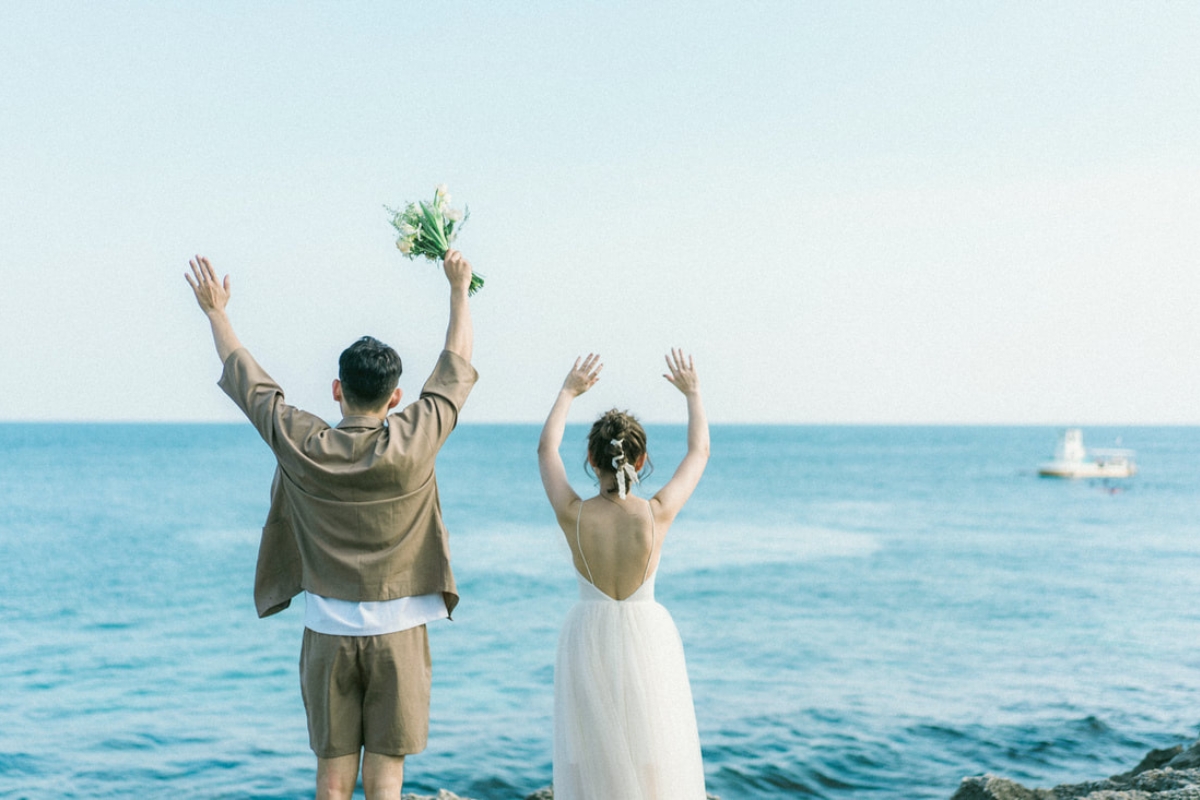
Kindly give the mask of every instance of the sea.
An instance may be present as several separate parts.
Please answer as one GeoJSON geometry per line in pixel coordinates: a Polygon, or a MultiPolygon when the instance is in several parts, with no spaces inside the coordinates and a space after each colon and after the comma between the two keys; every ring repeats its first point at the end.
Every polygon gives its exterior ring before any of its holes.
{"type": "MultiPolygon", "coordinates": [[[[1136,448],[1140,473],[1124,481],[1039,479],[1035,465],[1051,456],[1060,431],[1052,427],[714,426],[708,471],[668,535],[656,592],[679,628],[686,653],[709,790],[724,799],[781,798],[949,799],[964,777],[991,772],[1039,787],[1105,777],[1132,768],[1148,750],[1192,742],[1200,733],[1200,431],[1186,427],[1086,427],[1085,442],[1136,448]]],[[[257,619],[251,597],[257,542],[268,505],[273,457],[248,424],[42,424],[0,424],[0,798],[312,798],[316,762],[308,746],[297,672],[304,602],[266,620],[257,619]]],[[[517,800],[552,782],[553,659],[559,626],[578,592],[565,545],[540,485],[536,461],[537,425],[462,424],[438,458],[439,484],[461,598],[453,620],[430,625],[433,690],[429,749],[407,761],[405,791],[433,795],[440,787],[476,800],[517,800]]],[[[639,490],[651,494],[669,478],[686,445],[683,426],[650,425],[647,432],[655,471],[639,490]]],[[[585,427],[568,427],[563,457],[581,495],[595,490],[583,468],[585,427]]]]}

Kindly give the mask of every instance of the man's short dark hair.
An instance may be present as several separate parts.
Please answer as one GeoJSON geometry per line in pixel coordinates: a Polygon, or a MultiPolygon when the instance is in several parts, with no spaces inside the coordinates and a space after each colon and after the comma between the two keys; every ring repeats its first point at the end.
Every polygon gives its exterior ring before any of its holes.
{"type": "Polygon", "coordinates": [[[351,406],[358,409],[372,409],[382,404],[397,386],[402,370],[401,359],[394,349],[371,336],[364,336],[343,351],[339,358],[339,378],[344,399],[351,406]]]}

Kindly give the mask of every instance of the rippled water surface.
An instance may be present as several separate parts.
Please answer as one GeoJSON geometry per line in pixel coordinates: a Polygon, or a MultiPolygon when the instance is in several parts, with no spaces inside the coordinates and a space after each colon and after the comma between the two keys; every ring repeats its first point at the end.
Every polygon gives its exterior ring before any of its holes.
{"type": "MultiPolygon", "coordinates": [[[[1184,428],[1087,429],[1088,444],[1111,444],[1116,436],[1138,451],[1141,474],[1124,484],[1037,479],[1033,467],[1052,452],[1057,432],[1050,428],[715,427],[710,470],[668,540],[657,591],[684,637],[710,789],[725,799],[788,797],[949,798],[963,776],[992,770],[1035,785],[1102,777],[1131,767],[1148,750],[1195,738],[1200,720],[1200,429],[1184,428]]],[[[266,512],[273,459],[248,425],[14,425],[0,428],[0,797],[311,797],[314,773],[297,683],[301,609],[258,621],[250,598],[258,532],[266,512]]],[[[559,624],[575,594],[574,579],[537,480],[535,426],[463,425],[440,457],[439,477],[462,600],[453,621],[431,626],[434,682],[430,747],[409,761],[406,792],[445,788],[482,800],[513,800],[551,782],[552,661],[559,624]]],[[[683,450],[682,427],[650,427],[651,451],[659,469],[646,488],[661,487],[683,450]]],[[[571,428],[564,454],[581,493],[592,488],[581,469],[583,428],[571,428]]]]}

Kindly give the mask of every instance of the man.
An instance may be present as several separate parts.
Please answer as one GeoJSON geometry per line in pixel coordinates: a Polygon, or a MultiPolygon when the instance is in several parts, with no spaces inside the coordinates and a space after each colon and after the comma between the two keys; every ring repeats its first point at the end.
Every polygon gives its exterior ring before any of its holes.
{"type": "Polygon", "coordinates": [[[283,610],[303,590],[306,603],[300,674],[311,745],[318,759],[317,799],[350,798],[357,782],[360,758],[366,798],[399,798],[405,756],[425,749],[428,727],[430,660],[425,623],[449,616],[458,600],[450,567],[447,531],[442,520],[434,470],[436,454],[457,423],[458,413],[478,376],[471,363],[473,336],[468,297],[472,265],[454,249],[443,260],[450,287],[450,318],[444,349],[418,400],[399,411],[401,362],[394,349],[365,336],[342,353],[332,391],[344,417],[334,429],[319,418],[285,403],[283,392],[239,342],[225,310],[230,297],[230,276],[219,281],[208,259],[197,256],[185,276],[209,322],[223,371],[219,385],[247,416],[277,457],[270,510],[262,533],[255,582],[255,602],[260,618],[283,610]]]}

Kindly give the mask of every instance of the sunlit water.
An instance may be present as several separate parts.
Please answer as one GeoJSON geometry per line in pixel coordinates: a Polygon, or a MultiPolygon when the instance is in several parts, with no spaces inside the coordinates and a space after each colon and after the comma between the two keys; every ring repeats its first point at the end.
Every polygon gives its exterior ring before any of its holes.
{"type": "MultiPolygon", "coordinates": [[[[1110,444],[1117,435],[1138,451],[1142,474],[1124,484],[1037,479],[1033,467],[1051,454],[1057,432],[1049,428],[715,427],[710,470],[670,534],[657,588],[684,638],[710,790],[726,799],[782,797],[950,798],[962,777],[991,770],[1037,786],[1106,776],[1133,766],[1147,750],[1192,739],[1200,722],[1200,432],[1189,428],[1088,429],[1088,444],[1110,444]]],[[[259,528],[266,512],[273,459],[248,425],[79,425],[0,425],[0,797],[312,797],[314,771],[297,684],[301,605],[266,621],[254,617],[251,589],[259,528]]],[[[439,478],[462,600],[453,621],[430,626],[435,675],[430,746],[407,764],[406,792],[445,788],[481,800],[514,800],[551,782],[552,663],[557,629],[577,589],[536,474],[536,426],[462,426],[439,458],[439,478]]],[[[644,489],[661,487],[683,451],[682,427],[651,427],[651,453],[659,469],[644,489]]],[[[564,451],[580,492],[592,489],[582,470],[582,428],[571,428],[564,451]]]]}

